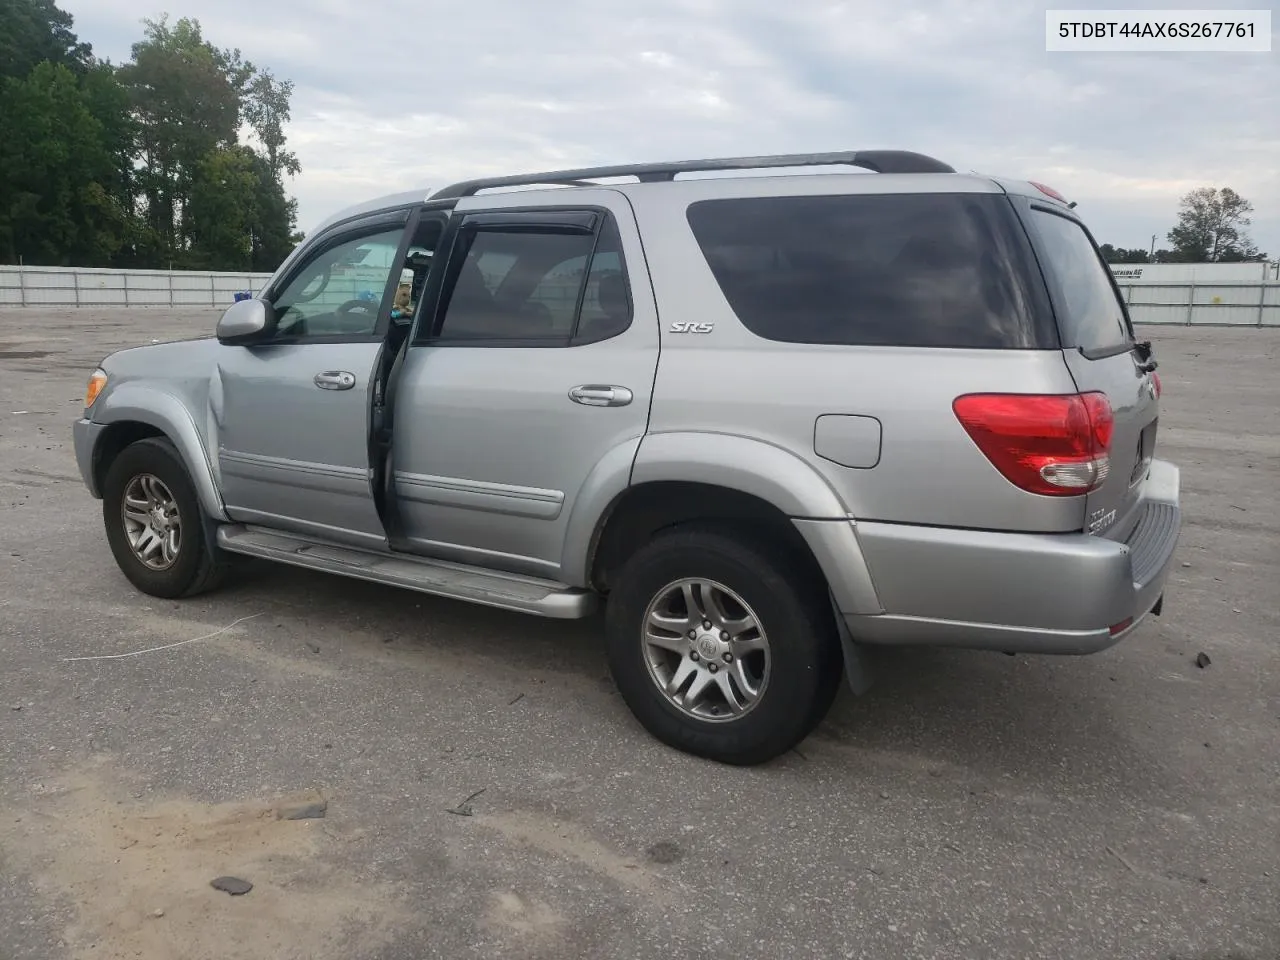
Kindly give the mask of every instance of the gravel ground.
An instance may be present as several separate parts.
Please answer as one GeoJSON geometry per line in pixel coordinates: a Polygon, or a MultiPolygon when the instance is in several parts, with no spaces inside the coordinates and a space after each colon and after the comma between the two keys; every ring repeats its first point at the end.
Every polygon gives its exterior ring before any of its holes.
{"type": "Polygon", "coordinates": [[[1159,454],[1182,466],[1185,525],[1165,610],[1117,648],[1094,657],[1051,660],[932,649],[877,654],[878,684],[861,699],[844,692],[826,722],[797,752],[763,768],[715,766],[659,747],[632,720],[608,679],[597,622],[546,622],[303,571],[258,565],[222,592],[177,604],[142,597],[118,574],[103,540],[99,506],[80,485],[69,436],[88,371],[113,348],[211,332],[214,312],[84,310],[0,310],[0,957],[170,960],[509,958],[763,957],[1272,960],[1280,957],[1280,667],[1276,586],[1280,581],[1280,377],[1275,373],[1280,330],[1153,328],[1165,389],[1159,454]],[[325,798],[323,819],[278,819],[278,803],[312,804],[325,798]],[[254,889],[235,897],[209,886],[220,875],[247,879],[254,889]],[[73,660],[187,641],[180,647],[111,660],[73,660]]]}

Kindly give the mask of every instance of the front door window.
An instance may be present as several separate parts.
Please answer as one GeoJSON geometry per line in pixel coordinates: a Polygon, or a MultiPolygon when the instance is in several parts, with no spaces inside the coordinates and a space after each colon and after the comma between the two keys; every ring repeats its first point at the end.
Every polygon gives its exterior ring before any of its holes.
{"type": "Polygon", "coordinates": [[[274,301],[279,337],[368,337],[374,334],[388,279],[394,266],[403,230],[397,227],[374,234],[354,237],[321,249],[293,277],[274,301]]]}

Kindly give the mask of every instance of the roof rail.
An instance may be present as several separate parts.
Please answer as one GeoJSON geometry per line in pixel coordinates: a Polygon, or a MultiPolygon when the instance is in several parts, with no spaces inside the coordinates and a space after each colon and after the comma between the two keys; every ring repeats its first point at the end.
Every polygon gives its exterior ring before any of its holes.
{"type": "Polygon", "coordinates": [[[955,173],[952,167],[929,156],[909,151],[886,150],[840,152],[709,159],[645,164],[630,164],[469,180],[447,186],[432,195],[431,200],[463,198],[474,195],[481,190],[500,187],[550,185],[591,186],[586,181],[594,179],[633,176],[640,182],[672,181],[678,173],[816,166],[856,166],[879,173],[955,173]]]}

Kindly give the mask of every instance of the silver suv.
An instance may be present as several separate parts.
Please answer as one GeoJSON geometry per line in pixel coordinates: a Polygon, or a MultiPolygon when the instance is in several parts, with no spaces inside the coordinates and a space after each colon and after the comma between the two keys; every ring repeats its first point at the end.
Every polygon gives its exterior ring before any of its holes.
{"type": "Polygon", "coordinates": [[[1026,653],[1085,654],[1112,646],[1150,613],[1158,614],[1180,527],[1178,468],[1154,457],[1160,388],[1149,343],[1136,341],[1122,298],[1073,205],[1045,185],[964,174],[920,153],[876,151],[619,166],[480,180],[369,203],[331,219],[295,250],[257,297],[230,306],[212,338],[121,350],[94,371],[74,441],[84,481],[102,504],[108,544],[127,579],[151,596],[183,597],[212,587],[240,554],[546,617],[583,618],[605,602],[605,645],[616,685],[640,723],[667,745],[729,763],[760,763],[794,746],[824,717],[844,672],[858,691],[867,685],[862,645],[941,645],[1026,653]]]}

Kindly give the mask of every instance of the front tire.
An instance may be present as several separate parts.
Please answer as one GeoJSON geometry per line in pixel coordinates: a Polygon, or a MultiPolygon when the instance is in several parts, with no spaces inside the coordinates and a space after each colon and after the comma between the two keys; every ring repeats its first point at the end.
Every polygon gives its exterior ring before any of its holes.
{"type": "Polygon", "coordinates": [[[119,454],[108,469],[103,485],[103,518],[107,539],[115,560],[127,579],[144,594],[167,599],[186,597],[213,589],[224,579],[230,565],[225,555],[208,541],[204,514],[181,457],[168,439],[149,438],[132,443],[119,454]]]}
{"type": "Polygon", "coordinates": [[[661,742],[690,754],[736,765],[761,764],[795,747],[823,719],[835,697],[843,668],[834,618],[820,574],[788,547],[714,526],[698,524],[675,528],[644,545],[622,567],[608,601],[606,621],[609,666],[622,697],[642,725],[661,742]]]}

